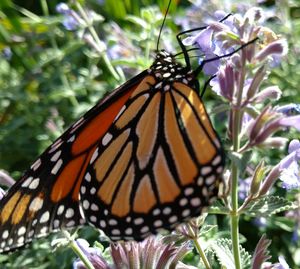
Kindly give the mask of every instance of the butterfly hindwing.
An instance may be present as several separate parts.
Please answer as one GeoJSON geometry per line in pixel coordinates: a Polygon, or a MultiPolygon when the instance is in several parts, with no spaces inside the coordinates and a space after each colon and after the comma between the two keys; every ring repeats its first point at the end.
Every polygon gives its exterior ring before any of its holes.
{"type": "Polygon", "coordinates": [[[198,94],[194,88],[194,78],[177,63],[169,60],[169,56],[163,53],[161,58],[155,62],[149,71],[149,75],[145,77],[133,92],[108,130],[97,146],[94,157],[89,164],[80,190],[82,206],[86,220],[104,231],[112,240],[125,239],[133,239],[140,240],[162,228],[171,229],[176,225],[191,217],[199,215],[204,207],[208,206],[216,196],[224,162],[222,150],[217,136],[213,129],[204,107],[198,94]],[[161,65],[169,67],[162,73],[160,69],[161,65]]]}

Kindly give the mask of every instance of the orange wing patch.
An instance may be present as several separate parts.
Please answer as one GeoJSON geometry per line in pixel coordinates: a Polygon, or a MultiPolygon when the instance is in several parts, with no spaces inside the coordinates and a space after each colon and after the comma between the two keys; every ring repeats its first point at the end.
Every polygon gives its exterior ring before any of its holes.
{"type": "Polygon", "coordinates": [[[96,143],[107,131],[107,130],[123,106],[130,96],[134,89],[133,89],[120,98],[117,102],[112,103],[109,107],[100,114],[93,119],[84,130],[84,131],[79,134],[76,138],[72,147],[72,152],[75,156],[87,150],[87,148],[96,143]]]}
{"type": "Polygon", "coordinates": [[[164,116],[165,127],[165,133],[167,141],[172,153],[172,156],[174,159],[179,177],[182,184],[184,186],[193,182],[198,170],[189,153],[183,140],[183,138],[178,125],[174,108],[171,99],[170,93],[166,93],[164,116]]]}
{"type": "Polygon", "coordinates": [[[157,202],[152,188],[150,179],[148,175],[145,175],[141,180],[137,189],[133,205],[133,208],[134,212],[147,214],[157,202]]]}
{"type": "Polygon", "coordinates": [[[132,98],[141,93],[148,91],[150,86],[152,86],[156,83],[155,79],[151,76],[148,76],[146,77],[141,81],[139,85],[134,91],[131,96],[131,98],[132,98]]]}
{"type": "Polygon", "coordinates": [[[133,183],[135,174],[134,173],[134,169],[133,165],[131,165],[125,178],[124,179],[115,199],[112,206],[112,214],[113,214],[119,217],[123,217],[127,215],[129,213],[130,207],[130,191],[132,188],[133,183]]]}
{"type": "Polygon", "coordinates": [[[30,203],[31,196],[29,195],[24,194],[21,198],[16,206],[12,215],[12,218],[11,223],[14,225],[18,224],[21,220],[23,217],[25,212],[28,207],[29,201],[30,203]]]}
{"type": "Polygon", "coordinates": [[[186,85],[182,83],[176,82],[174,84],[174,88],[179,91],[187,97],[191,103],[197,113],[198,116],[204,126],[204,128],[208,133],[212,140],[217,140],[215,133],[209,120],[203,104],[196,92],[186,85]]]}
{"type": "Polygon", "coordinates": [[[155,179],[158,190],[160,202],[163,203],[174,201],[177,196],[179,195],[180,191],[180,190],[175,181],[170,171],[162,149],[160,148],[159,148],[156,156],[156,160],[155,160],[153,169],[154,171],[155,179]]]}
{"type": "Polygon", "coordinates": [[[97,160],[94,165],[94,166],[96,173],[96,179],[101,183],[103,179],[111,166],[115,156],[120,152],[122,147],[125,143],[128,138],[130,132],[129,128],[128,130],[124,131],[120,136],[116,138],[102,154],[97,160]]]}
{"type": "MultiPolygon", "coordinates": [[[[185,99],[181,96],[178,93],[174,92],[174,96],[179,110],[181,114],[181,118],[190,141],[193,147],[196,154],[198,160],[200,164],[204,165],[210,162],[216,153],[216,149],[213,143],[212,145],[210,138],[207,135],[203,128],[199,123],[189,103],[187,103],[185,99]],[[198,150],[206,148],[204,150],[198,150]]],[[[189,98],[193,101],[193,97],[192,90],[190,90],[189,98]]],[[[216,137],[213,132],[213,136],[212,138],[216,137]]]]}
{"type": "Polygon", "coordinates": [[[9,218],[11,214],[15,208],[17,203],[18,202],[21,195],[21,192],[19,191],[15,193],[14,194],[10,199],[7,204],[6,204],[2,210],[1,215],[1,224],[4,224],[9,218]]]}
{"type": "Polygon", "coordinates": [[[152,154],[155,143],[157,139],[158,122],[159,114],[159,108],[161,97],[161,93],[156,93],[152,99],[148,106],[139,120],[136,128],[136,132],[139,138],[139,141],[137,151],[137,156],[139,163],[140,168],[143,169],[147,165],[152,154]]]}
{"type": "MultiPolygon", "coordinates": [[[[132,142],[131,142],[126,145],[126,146],[121,155],[117,160],[117,161],[114,167],[110,172],[109,174],[104,180],[103,184],[98,192],[99,197],[107,204],[110,204],[112,200],[113,195],[124,173],[124,172],[128,165],[131,158],[132,152],[132,142]]],[[[99,166],[98,169],[102,169],[99,166]]]]}
{"type": "Polygon", "coordinates": [[[52,201],[57,203],[58,202],[67,196],[71,191],[80,173],[85,160],[87,154],[85,154],[80,156],[68,163],[68,165],[64,167],[64,168],[55,182],[55,183],[51,191],[51,196],[50,196],[52,201]]]}

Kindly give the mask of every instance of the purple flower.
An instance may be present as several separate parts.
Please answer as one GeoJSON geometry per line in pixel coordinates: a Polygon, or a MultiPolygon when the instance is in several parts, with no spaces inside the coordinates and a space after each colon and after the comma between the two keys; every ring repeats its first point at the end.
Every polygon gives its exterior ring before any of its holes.
{"type": "Polygon", "coordinates": [[[2,52],[3,55],[6,60],[10,60],[12,56],[12,52],[10,47],[5,47],[2,52]]]}
{"type": "Polygon", "coordinates": [[[56,7],[56,11],[61,14],[63,14],[63,21],[62,23],[65,28],[70,31],[76,30],[81,23],[82,22],[83,24],[82,20],[78,14],[65,3],[59,3],[56,7]]]}
{"type": "MultiPolygon", "coordinates": [[[[91,262],[95,269],[111,269],[113,268],[109,266],[106,261],[102,256],[100,249],[89,247],[89,243],[86,240],[82,239],[77,239],[76,242],[77,244],[86,256],[90,262],[91,262]]],[[[84,269],[86,268],[84,264],[81,260],[77,259],[73,264],[73,269],[84,269]]]]}
{"type": "Polygon", "coordinates": [[[56,5],[56,10],[58,13],[65,14],[69,14],[71,10],[67,4],[65,3],[60,3],[56,5]]]}
{"type": "Polygon", "coordinates": [[[0,186],[0,200],[2,200],[3,196],[4,198],[5,192],[0,186]]]}
{"type": "Polygon", "coordinates": [[[265,142],[269,138],[277,131],[286,127],[293,127],[300,131],[300,115],[287,117],[273,109],[267,106],[249,125],[248,130],[250,140],[247,147],[252,146],[259,145],[265,142]]]}
{"type": "Polygon", "coordinates": [[[257,53],[256,57],[255,55],[256,60],[261,61],[265,60],[266,58],[270,56],[273,57],[273,60],[278,61],[280,58],[281,57],[286,55],[288,50],[288,48],[287,41],[283,39],[279,40],[277,40],[273,42],[268,44],[267,46],[257,53]]]}
{"type": "Polygon", "coordinates": [[[291,103],[291,104],[284,105],[276,108],[276,111],[289,116],[294,115],[300,114],[300,104],[291,103]]]}
{"type": "Polygon", "coordinates": [[[258,227],[266,227],[267,223],[267,219],[263,217],[258,217],[260,218],[255,218],[253,221],[254,225],[258,227]]]}
{"type": "Polygon", "coordinates": [[[244,200],[245,200],[249,192],[249,188],[251,183],[251,178],[250,177],[243,180],[239,180],[240,185],[239,186],[239,199],[243,201],[244,200]]]}
{"type": "Polygon", "coordinates": [[[10,187],[15,183],[14,179],[8,175],[8,173],[3,170],[0,170],[0,185],[10,187]]]}
{"type": "Polygon", "coordinates": [[[287,189],[299,188],[300,186],[300,168],[298,162],[300,159],[300,142],[297,140],[292,140],[289,145],[289,151],[288,149],[289,155],[287,156],[292,156],[292,159],[287,159],[290,160],[286,162],[282,162],[281,167],[282,171],[281,172],[280,179],[283,183],[282,184],[283,187],[287,189]]]}
{"type": "Polygon", "coordinates": [[[261,268],[261,265],[265,262],[271,258],[271,257],[269,254],[268,247],[270,246],[271,242],[271,240],[267,239],[265,234],[260,239],[255,249],[252,260],[252,264],[251,268],[255,269],[257,268],[261,268]]]}
{"type": "Polygon", "coordinates": [[[289,147],[289,154],[284,158],[275,166],[273,168],[269,173],[265,179],[259,191],[259,195],[265,195],[279,177],[283,182],[283,187],[289,189],[296,188],[294,187],[299,187],[300,176],[299,171],[298,161],[300,160],[300,142],[297,140],[291,140],[289,147]]]}
{"type": "Polygon", "coordinates": [[[67,30],[72,31],[77,29],[79,24],[77,20],[73,17],[70,15],[66,15],[62,23],[67,30]]]}
{"type": "Polygon", "coordinates": [[[279,263],[274,264],[274,265],[273,269],[290,269],[289,265],[288,265],[283,256],[280,256],[278,257],[279,263]]]}

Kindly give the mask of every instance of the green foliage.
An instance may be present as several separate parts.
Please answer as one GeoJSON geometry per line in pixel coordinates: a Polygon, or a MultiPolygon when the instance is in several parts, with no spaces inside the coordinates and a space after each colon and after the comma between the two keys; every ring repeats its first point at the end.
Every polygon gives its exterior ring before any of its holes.
{"type": "MultiPolygon", "coordinates": [[[[231,240],[227,239],[217,239],[213,245],[212,248],[220,264],[226,268],[226,269],[235,268],[233,255],[232,254],[232,250],[231,248],[232,244],[231,240]]],[[[251,256],[244,248],[240,247],[242,269],[246,269],[250,268],[251,260],[251,256]]]]}
{"type": "Polygon", "coordinates": [[[298,209],[299,207],[297,204],[290,201],[282,197],[274,196],[268,196],[264,197],[261,197],[257,199],[252,201],[243,209],[242,213],[253,216],[258,217],[264,216],[268,216],[279,213],[285,211],[298,209]]]}

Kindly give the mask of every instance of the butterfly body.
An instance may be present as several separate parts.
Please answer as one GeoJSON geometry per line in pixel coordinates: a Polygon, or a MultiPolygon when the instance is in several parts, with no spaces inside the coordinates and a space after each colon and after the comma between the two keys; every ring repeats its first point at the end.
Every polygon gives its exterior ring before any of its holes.
{"type": "Polygon", "coordinates": [[[24,175],[8,192],[0,204],[0,251],[8,251],[21,246],[35,238],[63,228],[70,228],[89,223],[102,230],[113,240],[128,239],[140,240],[152,233],[156,233],[163,228],[170,230],[187,219],[197,216],[216,198],[224,164],[224,154],[217,135],[213,128],[197,91],[198,83],[192,71],[176,62],[173,56],[161,50],[157,55],[152,66],[121,86],[101,101],[74,124],[44,152],[24,175]]]}

